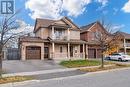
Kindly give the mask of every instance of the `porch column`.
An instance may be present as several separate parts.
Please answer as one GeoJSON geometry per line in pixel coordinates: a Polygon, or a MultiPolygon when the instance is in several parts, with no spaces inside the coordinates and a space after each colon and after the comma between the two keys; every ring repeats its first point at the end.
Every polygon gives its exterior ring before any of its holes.
{"type": "Polygon", "coordinates": [[[54,26],[52,26],[52,38],[53,40],[55,36],[54,35],[54,26]]]}
{"type": "Polygon", "coordinates": [[[21,49],[21,60],[26,60],[26,46],[23,45],[21,49]]]}
{"type": "Polygon", "coordinates": [[[70,31],[68,27],[67,34],[67,40],[70,40],[70,31]]]}
{"type": "Polygon", "coordinates": [[[41,47],[41,60],[44,60],[44,42],[41,47]]]}
{"type": "Polygon", "coordinates": [[[85,47],[86,51],[86,59],[88,59],[88,45],[86,43],[86,49],[85,47]]]}
{"type": "Polygon", "coordinates": [[[124,37],[124,52],[126,55],[126,42],[124,37]]]}
{"type": "Polygon", "coordinates": [[[55,56],[55,45],[53,41],[52,46],[52,58],[56,57],[55,56]]]}
{"type": "Polygon", "coordinates": [[[68,57],[70,60],[70,43],[68,43],[68,50],[67,48],[68,52],[67,55],[68,53],[68,57]]]}
{"type": "Polygon", "coordinates": [[[85,48],[84,50],[85,47],[83,43],[83,58],[85,58],[85,48]]]}

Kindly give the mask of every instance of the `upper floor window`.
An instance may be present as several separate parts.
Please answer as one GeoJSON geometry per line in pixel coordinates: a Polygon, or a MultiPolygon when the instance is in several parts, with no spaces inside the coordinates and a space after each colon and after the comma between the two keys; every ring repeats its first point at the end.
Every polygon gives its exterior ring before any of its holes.
{"type": "Polygon", "coordinates": [[[63,29],[55,29],[54,33],[56,38],[59,38],[65,35],[65,30],[63,29]]]}
{"type": "Polygon", "coordinates": [[[95,32],[92,32],[91,35],[91,40],[95,40],[95,32]]]}
{"type": "Polygon", "coordinates": [[[130,43],[130,39],[126,39],[126,43],[130,43]]]}
{"type": "Polygon", "coordinates": [[[77,45],[75,48],[75,53],[77,53],[78,49],[77,45]]]}
{"type": "Polygon", "coordinates": [[[102,33],[99,31],[95,31],[97,32],[93,32],[93,40],[97,40],[101,38],[102,38],[102,33]]]}

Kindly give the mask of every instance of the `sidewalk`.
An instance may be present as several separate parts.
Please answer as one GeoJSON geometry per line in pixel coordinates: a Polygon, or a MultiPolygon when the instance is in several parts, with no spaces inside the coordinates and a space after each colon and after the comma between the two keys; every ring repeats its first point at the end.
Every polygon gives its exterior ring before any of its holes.
{"type": "MultiPolygon", "coordinates": [[[[38,79],[34,80],[36,79],[32,80],[20,82],[17,82],[4,84],[0,84],[0,87],[14,87],[18,86],[16,87],[20,86],[33,83],[36,83],[49,81],[60,80],[70,78],[77,78],[86,76],[91,75],[97,74],[110,72],[114,72],[120,70],[126,70],[130,69],[130,67],[126,67],[128,68],[122,68],[109,70],[99,71],[95,72],[91,72],[84,74],[76,75],[64,77],[61,77],[49,79],[42,79],[36,80],[38,79]]],[[[81,67],[84,68],[86,67],[81,67]]]]}
{"type": "MultiPolygon", "coordinates": [[[[96,67],[100,67],[98,66],[88,66],[90,67],[86,66],[88,67],[84,67],[70,68],[60,69],[46,70],[39,71],[29,72],[25,72],[15,73],[7,74],[3,74],[3,77],[14,76],[29,76],[43,74],[47,74],[54,73],[63,72],[67,71],[65,72],[70,71],[72,71],[85,68],[96,67]]],[[[109,65],[108,65],[106,66],[111,66],[109,65]]]]}
{"type": "MultiPolygon", "coordinates": [[[[12,87],[22,85],[33,83],[43,82],[46,81],[55,80],[62,79],[71,78],[76,77],[74,78],[79,77],[84,77],[84,76],[96,74],[109,72],[112,71],[125,70],[130,69],[130,67],[126,67],[128,68],[121,68],[117,69],[119,68],[115,69],[107,70],[94,72],[90,72],[76,75],[69,76],[71,75],[67,76],[63,76],[55,78],[56,77],[52,78],[47,78],[45,77],[45,79],[41,78],[41,76],[40,75],[46,76],[45,75],[50,73],[50,76],[53,76],[54,73],[72,71],[73,72],[75,70],[79,69],[79,68],[71,68],[67,69],[69,68],[65,69],[60,69],[52,70],[40,71],[34,72],[36,73],[28,72],[17,73],[11,74],[5,74],[2,76],[9,76],[13,75],[11,76],[20,75],[30,75],[28,74],[32,75],[36,75],[37,77],[37,75],[40,76],[40,78],[38,77],[38,80],[37,78],[33,80],[26,81],[20,82],[9,83],[5,84],[1,84],[0,87],[12,87]]],[[[91,68],[89,67],[80,67],[80,70],[82,68],[91,68]]],[[[94,67],[99,67],[97,66],[91,66],[94,67]]]]}

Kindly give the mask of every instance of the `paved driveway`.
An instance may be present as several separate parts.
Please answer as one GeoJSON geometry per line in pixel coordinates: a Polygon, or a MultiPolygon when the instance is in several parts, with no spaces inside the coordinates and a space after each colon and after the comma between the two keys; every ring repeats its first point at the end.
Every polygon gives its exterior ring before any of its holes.
{"type": "Polygon", "coordinates": [[[3,61],[3,68],[6,73],[11,73],[26,72],[30,72],[34,71],[47,70],[56,69],[60,69],[65,68],[59,65],[53,61],[51,60],[47,61],[43,60],[45,61],[41,60],[28,60],[24,61],[18,60],[7,60],[3,61]]]}

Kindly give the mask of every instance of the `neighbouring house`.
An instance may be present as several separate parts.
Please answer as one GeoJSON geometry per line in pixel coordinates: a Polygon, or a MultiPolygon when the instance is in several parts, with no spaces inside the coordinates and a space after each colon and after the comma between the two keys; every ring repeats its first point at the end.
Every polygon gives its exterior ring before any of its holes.
{"type": "Polygon", "coordinates": [[[86,43],[85,41],[81,40],[80,39],[80,28],[74,24],[71,20],[66,17],[64,17],[58,20],[42,19],[36,19],[34,30],[35,37],[27,36],[23,36],[19,38],[19,45],[21,56],[21,60],[32,59],[43,59],[41,60],[48,59],[67,59],[84,58],[85,56],[85,51],[84,47],[86,43]],[[82,45],[83,50],[81,53],[80,50],[80,45],[82,45]]]}
{"type": "MultiPolygon", "coordinates": [[[[106,31],[102,25],[101,26],[100,22],[97,21],[97,22],[92,23],[88,25],[84,26],[81,27],[81,33],[80,34],[81,40],[86,41],[86,43],[85,48],[88,50],[85,50],[86,56],[89,58],[101,58],[101,52],[102,54],[101,49],[101,47],[100,47],[98,42],[95,36],[95,33],[100,33],[98,32],[106,31]]],[[[81,49],[82,51],[82,48],[81,49]]]]}
{"type": "Polygon", "coordinates": [[[121,49],[120,47],[119,52],[123,52],[127,54],[130,54],[130,34],[123,32],[119,32],[123,37],[121,45],[121,49]]]}

